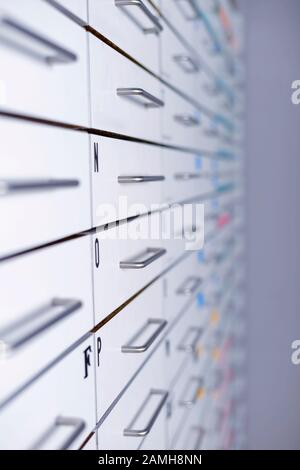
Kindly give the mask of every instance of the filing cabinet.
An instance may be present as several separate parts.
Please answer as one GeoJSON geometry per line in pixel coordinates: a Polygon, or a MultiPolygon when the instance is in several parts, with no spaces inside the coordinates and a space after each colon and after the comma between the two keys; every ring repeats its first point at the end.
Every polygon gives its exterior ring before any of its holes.
{"type": "Polygon", "coordinates": [[[237,431],[245,430],[245,361],[244,280],[243,255],[246,249],[243,239],[243,150],[234,143],[240,124],[235,112],[242,100],[228,68],[228,54],[235,63],[242,61],[223,36],[217,15],[208,0],[15,0],[0,0],[0,149],[2,160],[0,175],[0,312],[0,401],[1,449],[172,450],[243,447],[237,431]],[[214,50],[217,41],[223,46],[226,53],[214,50]]]}

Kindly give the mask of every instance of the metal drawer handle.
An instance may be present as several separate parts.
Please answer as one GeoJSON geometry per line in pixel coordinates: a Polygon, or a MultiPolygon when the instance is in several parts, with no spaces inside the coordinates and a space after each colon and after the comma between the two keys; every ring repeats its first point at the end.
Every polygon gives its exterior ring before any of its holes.
{"type": "Polygon", "coordinates": [[[82,303],[80,300],[55,298],[50,301],[50,303],[31,312],[19,320],[12,323],[6,327],[0,330],[0,343],[3,350],[14,350],[28,342],[28,341],[41,333],[56,323],[62,320],[82,307],[82,303]]]}
{"type": "Polygon", "coordinates": [[[174,176],[175,179],[178,180],[182,181],[186,181],[194,179],[202,178],[202,174],[198,173],[193,173],[184,172],[180,173],[176,173],[174,176]]]}
{"type": "Polygon", "coordinates": [[[117,88],[117,95],[128,99],[141,106],[145,108],[158,108],[164,106],[164,102],[156,97],[147,92],[141,88],[117,88]]]}
{"type": "Polygon", "coordinates": [[[65,450],[69,449],[78,436],[82,433],[86,426],[85,421],[79,418],[76,418],[59,416],[55,419],[54,423],[35,444],[32,448],[32,450],[42,450],[47,448],[47,442],[61,427],[65,427],[70,428],[70,433],[61,443],[55,450],[65,450]]]}
{"type": "Polygon", "coordinates": [[[17,21],[5,15],[0,15],[0,42],[1,42],[9,47],[13,48],[26,55],[50,65],[71,63],[77,61],[77,55],[25,26],[17,21]],[[45,49],[49,49],[50,53],[46,54],[45,49]],[[28,43],[32,41],[32,46],[28,43]]]}
{"type": "Polygon", "coordinates": [[[180,342],[177,348],[180,351],[192,353],[196,353],[196,351],[199,339],[202,335],[204,331],[200,328],[196,327],[190,327],[185,334],[183,338],[180,342]]]}
{"type": "Polygon", "coordinates": [[[115,0],[115,5],[120,8],[128,6],[137,6],[145,15],[151,22],[154,26],[150,28],[145,28],[139,25],[139,24],[135,19],[135,23],[137,23],[142,31],[146,34],[154,34],[158,35],[163,29],[163,28],[160,23],[156,16],[152,14],[150,10],[145,5],[142,0],[115,0]]]}
{"type": "Polygon", "coordinates": [[[200,120],[195,117],[191,115],[184,114],[174,115],[174,120],[178,123],[187,127],[195,127],[200,125],[200,120]]]}
{"type": "Polygon", "coordinates": [[[176,293],[178,295],[191,295],[196,292],[198,288],[201,284],[202,283],[202,279],[198,277],[194,276],[189,276],[184,282],[177,290],[176,293]]]}
{"type": "Polygon", "coordinates": [[[148,395],[138,410],[136,414],[133,419],[129,425],[123,432],[124,436],[135,437],[143,437],[149,434],[164,405],[166,401],[168,396],[168,392],[160,390],[150,390],[148,395]],[[144,409],[150,401],[154,396],[161,396],[161,398],[156,409],[146,425],[144,429],[135,429],[134,425],[140,415],[144,409]]]}
{"type": "Polygon", "coordinates": [[[121,351],[124,353],[142,353],[147,351],[166,326],[167,325],[167,321],[159,319],[149,319],[143,327],[139,329],[139,330],[131,339],[126,345],[122,346],[121,351]],[[140,345],[135,344],[141,335],[147,331],[147,328],[151,328],[152,324],[157,326],[155,330],[144,344],[140,345]]]}
{"type": "Polygon", "coordinates": [[[128,260],[120,262],[120,268],[123,269],[142,269],[146,267],[158,259],[165,254],[166,254],[166,249],[154,248],[147,248],[141,253],[133,259],[128,260]]]}
{"type": "Polygon", "coordinates": [[[189,56],[187,55],[175,55],[174,58],[175,63],[186,73],[198,73],[200,69],[200,67],[196,61],[189,56]]]}
{"type": "Polygon", "coordinates": [[[139,183],[150,182],[154,182],[163,181],[165,180],[165,176],[160,175],[154,176],[139,176],[137,175],[133,176],[125,175],[123,176],[118,176],[118,183],[123,184],[139,183]]]}
{"type": "Polygon", "coordinates": [[[200,15],[199,16],[199,11],[195,2],[195,0],[176,0],[177,4],[185,19],[189,21],[193,21],[199,19],[200,15]]]}
{"type": "Polygon", "coordinates": [[[192,377],[188,382],[186,387],[184,391],[184,398],[181,398],[178,405],[189,408],[193,406],[196,402],[198,397],[199,391],[199,389],[203,387],[203,382],[202,378],[196,377],[192,377]],[[191,389],[191,394],[190,392],[191,389]]]}
{"type": "Polygon", "coordinates": [[[61,189],[65,189],[79,186],[80,184],[79,180],[71,179],[56,179],[18,180],[8,180],[0,180],[0,196],[5,196],[17,194],[25,192],[33,192],[53,190],[61,189]]]}

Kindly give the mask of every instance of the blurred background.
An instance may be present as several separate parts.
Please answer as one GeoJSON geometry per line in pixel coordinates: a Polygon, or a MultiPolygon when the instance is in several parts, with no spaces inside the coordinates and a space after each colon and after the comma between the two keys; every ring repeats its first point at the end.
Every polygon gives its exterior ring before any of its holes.
{"type": "Polygon", "coordinates": [[[300,256],[299,243],[300,233],[298,204],[300,192],[299,184],[300,168],[299,152],[300,148],[300,105],[291,104],[292,83],[300,78],[300,62],[298,48],[300,37],[300,0],[245,0],[240,2],[245,14],[247,81],[247,215],[248,263],[249,388],[249,449],[300,449],[300,365],[293,365],[291,361],[291,343],[300,338],[299,286],[300,270],[300,256]]]}

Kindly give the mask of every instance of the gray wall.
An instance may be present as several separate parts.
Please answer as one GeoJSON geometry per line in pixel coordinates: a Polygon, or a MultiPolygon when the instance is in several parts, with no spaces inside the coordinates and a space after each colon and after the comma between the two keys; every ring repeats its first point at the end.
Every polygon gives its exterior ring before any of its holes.
{"type": "Polygon", "coordinates": [[[245,0],[247,35],[248,123],[248,160],[247,164],[248,196],[248,264],[249,366],[249,446],[253,449],[300,449],[300,366],[293,366],[290,361],[291,343],[294,339],[300,339],[300,252],[299,248],[300,238],[299,208],[300,190],[300,106],[291,105],[291,82],[300,78],[300,0],[245,0]]]}

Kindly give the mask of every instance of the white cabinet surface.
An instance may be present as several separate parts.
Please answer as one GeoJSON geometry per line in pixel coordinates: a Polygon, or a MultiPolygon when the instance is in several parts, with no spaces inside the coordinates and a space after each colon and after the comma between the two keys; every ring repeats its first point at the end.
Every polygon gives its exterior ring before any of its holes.
{"type": "Polygon", "coordinates": [[[243,127],[240,116],[243,100],[242,92],[237,89],[234,71],[243,69],[241,57],[229,43],[221,24],[224,13],[239,42],[242,29],[241,15],[235,13],[227,0],[224,12],[215,9],[214,2],[195,0],[0,0],[0,375],[0,445],[0,449],[165,450],[239,448],[244,439],[236,437],[245,428],[245,373],[244,269],[242,261],[245,250],[241,226],[245,223],[243,200],[243,153],[238,141],[243,127]]]}

